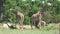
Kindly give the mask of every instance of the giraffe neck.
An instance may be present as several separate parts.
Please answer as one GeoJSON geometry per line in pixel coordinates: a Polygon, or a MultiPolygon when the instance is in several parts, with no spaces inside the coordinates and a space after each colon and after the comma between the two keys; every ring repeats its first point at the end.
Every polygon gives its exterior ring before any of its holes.
{"type": "Polygon", "coordinates": [[[46,10],[48,7],[48,5],[46,5],[41,9],[40,13],[43,14],[46,10]]]}
{"type": "Polygon", "coordinates": [[[42,12],[38,11],[38,16],[41,17],[41,13],[42,12]]]}
{"type": "Polygon", "coordinates": [[[46,5],[40,10],[42,11],[38,11],[38,14],[43,14],[46,10],[48,7],[48,5],[46,5]]]}

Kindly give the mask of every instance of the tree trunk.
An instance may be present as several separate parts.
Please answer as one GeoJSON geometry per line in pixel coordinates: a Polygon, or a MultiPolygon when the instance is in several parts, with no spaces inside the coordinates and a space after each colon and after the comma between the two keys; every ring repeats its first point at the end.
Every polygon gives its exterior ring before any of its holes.
{"type": "Polygon", "coordinates": [[[3,1],[5,0],[0,0],[0,24],[2,22],[3,12],[3,1]]]}

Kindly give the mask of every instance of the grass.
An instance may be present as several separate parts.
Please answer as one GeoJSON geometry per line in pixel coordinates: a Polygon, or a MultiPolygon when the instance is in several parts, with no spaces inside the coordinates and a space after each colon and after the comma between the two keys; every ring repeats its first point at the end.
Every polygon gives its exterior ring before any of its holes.
{"type": "Polygon", "coordinates": [[[35,29],[31,30],[30,28],[30,30],[24,29],[25,30],[17,29],[4,29],[0,27],[0,34],[59,34],[59,29],[58,31],[59,27],[59,24],[52,24],[47,26],[40,28],[42,29],[35,29]]]}
{"type": "Polygon", "coordinates": [[[30,30],[26,30],[25,28],[25,30],[13,29],[0,29],[0,34],[57,34],[58,32],[58,30],[53,30],[45,31],[36,29],[30,30]]]}

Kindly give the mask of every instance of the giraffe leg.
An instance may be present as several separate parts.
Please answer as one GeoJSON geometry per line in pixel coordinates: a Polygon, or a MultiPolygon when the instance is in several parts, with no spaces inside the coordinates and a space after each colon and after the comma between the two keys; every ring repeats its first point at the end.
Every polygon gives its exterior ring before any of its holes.
{"type": "Polygon", "coordinates": [[[20,21],[20,25],[22,26],[22,31],[24,29],[24,25],[23,24],[24,20],[23,16],[20,21]]]}
{"type": "Polygon", "coordinates": [[[41,30],[41,26],[42,26],[40,22],[40,28],[41,30]]]}
{"type": "Polygon", "coordinates": [[[41,23],[38,23],[37,27],[38,26],[41,30],[41,23]]]}
{"type": "Polygon", "coordinates": [[[33,29],[34,23],[34,19],[32,18],[30,19],[31,25],[31,29],[33,29]]]}
{"type": "Polygon", "coordinates": [[[30,18],[30,21],[31,29],[33,29],[33,24],[34,22],[32,18],[30,18]]]}

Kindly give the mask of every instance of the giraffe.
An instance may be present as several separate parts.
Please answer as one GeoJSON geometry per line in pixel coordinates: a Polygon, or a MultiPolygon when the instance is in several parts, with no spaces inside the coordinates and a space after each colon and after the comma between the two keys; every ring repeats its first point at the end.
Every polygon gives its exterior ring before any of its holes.
{"type": "Polygon", "coordinates": [[[40,20],[37,26],[41,28],[43,25],[43,27],[48,25],[47,24],[45,21],[41,20],[41,23],[40,20]]]}
{"type": "Polygon", "coordinates": [[[32,28],[33,24],[36,28],[38,28],[37,25],[39,21],[40,19],[41,21],[41,13],[38,11],[37,13],[32,15],[31,20],[32,24],[31,22],[31,28],[34,29],[32,28]],[[37,23],[36,24],[36,22],[37,22],[37,23]]]}
{"type": "MultiPolygon", "coordinates": [[[[47,4],[40,10],[42,11],[39,11],[31,16],[31,27],[33,30],[32,25],[33,25],[37,28],[39,29],[39,25],[38,27],[39,21],[41,24],[42,13],[43,15],[46,10],[46,9],[51,5],[47,4]]],[[[41,25],[40,24],[40,26],[41,26],[41,25]]]]}
{"type": "Polygon", "coordinates": [[[10,9],[10,11],[16,15],[16,20],[19,21],[20,25],[20,27],[21,25],[23,30],[23,26],[24,18],[24,14],[14,9],[10,9]]]}

